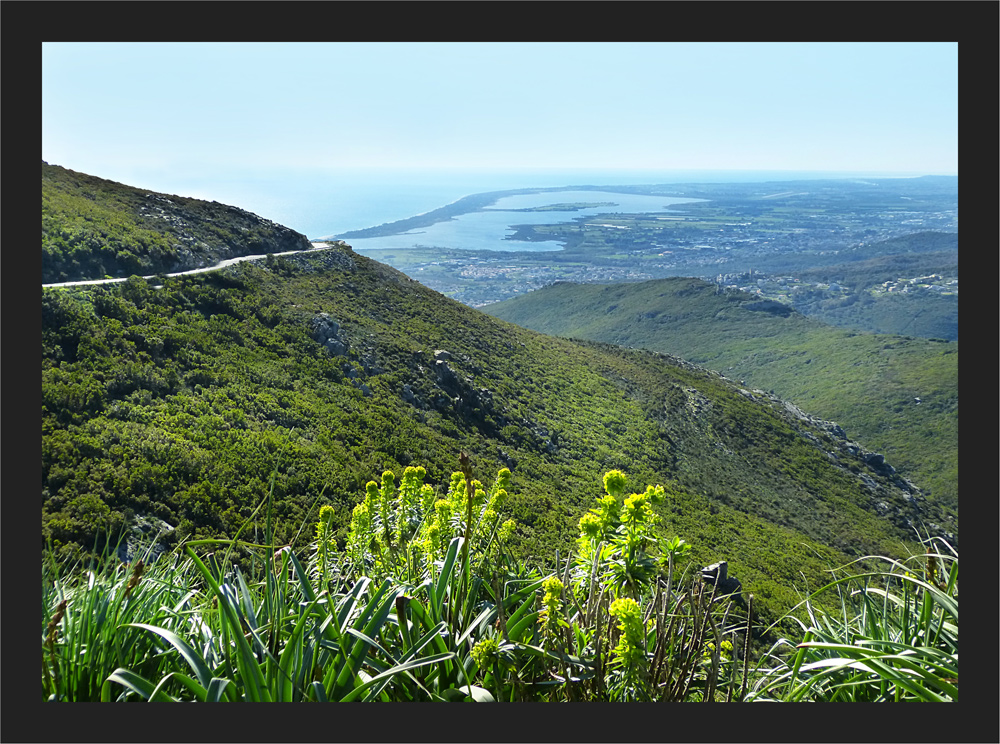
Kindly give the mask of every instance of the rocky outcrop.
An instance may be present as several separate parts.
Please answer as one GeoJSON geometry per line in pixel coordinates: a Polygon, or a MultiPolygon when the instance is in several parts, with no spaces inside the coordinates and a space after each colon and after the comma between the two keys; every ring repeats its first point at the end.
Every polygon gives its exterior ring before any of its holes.
{"type": "Polygon", "coordinates": [[[446,350],[435,350],[434,355],[434,372],[437,385],[447,396],[448,400],[438,395],[435,400],[438,407],[449,407],[466,421],[485,431],[492,431],[496,426],[493,393],[488,387],[475,387],[473,378],[459,373],[450,363],[454,356],[446,350]]]}
{"type": "Polygon", "coordinates": [[[161,540],[163,536],[172,532],[175,528],[162,520],[152,516],[136,516],[128,534],[119,544],[117,550],[117,556],[122,562],[129,563],[141,558],[147,564],[155,562],[169,547],[161,540]]]}
{"type": "Polygon", "coordinates": [[[715,597],[731,596],[734,601],[743,602],[741,591],[742,587],[741,582],[734,576],[728,576],[728,561],[721,561],[701,569],[701,576],[704,583],[715,587],[715,597]]]}
{"type": "Polygon", "coordinates": [[[205,269],[234,258],[309,250],[313,247],[305,235],[242,209],[212,201],[151,192],[42,162],[43,221],[42,244],[42,283],[101,280],[107,275],[125,278],[130,275],[148,276],[205,269]]]}
{"type": "Polygon", "coordinates": [[[738,393],[751,400],[769,402],[773,408],[788,415],[788,419],[800,434],[825,451],[828,460],[858,480],[870,494],[869,509],[909,532],[928,533],[944,538],[957,548],[957,539],[953,532],[940,528],[938,520],[945,521],[937,507],[927,500],[916,485],[898,473],[882,454],[867,449],[857,442],[850,440],[842,427],[834,422],[823,420],[804,412],[796,406],[772,393],[757,389],[737,389],[738,393]]]}
{"type": "Polygon", "coordinates": [[[342,330],[339,322],[327,313],[319,313],[310,320],[312,338],[327,349],[333,356],[345,356],[349,348],[347,337],[342,330]]]}
{"type": "Polygon", "coordinates": [[[311,244],[305,236],[291,229],[237,207],[148,192],[145,196],[146,203],[138,207],[138,217],[153,229],[161,230],[175,241],[173,246],[177,252],[176,262],[169,271],[182,271],[210,266],[227,259],[248,255],[273,254],[311,249],[311,244]]]}
{"type": "Polygon", "coordinates": [[[332,269],[350,272],[356,271],[355,254],[350,245],[342,241],[326,241],[331,244],[331,248],[319,248],[280,257],[282,261],[308,273],[320,273],[332,269]]]}

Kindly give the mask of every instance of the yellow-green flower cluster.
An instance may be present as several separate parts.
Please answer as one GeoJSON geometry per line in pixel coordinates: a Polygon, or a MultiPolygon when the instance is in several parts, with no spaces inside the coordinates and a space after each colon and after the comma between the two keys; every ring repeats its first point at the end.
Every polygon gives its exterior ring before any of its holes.
{"type": "Polygon", "coordinates": [[[509,541],[513,534],[516,527],[516,522],[512,519],[508,519],[500,526],[497,536],[500,542],[505,543],[509,541]]]}
{"type": "Polygon", "coordinates": [[[364,500],[354,508],[348,536],[349,553],[354,563],[379,575],[384,572],[414,577],[426,569],[427,564],[440,559],[449,544],[456,536],[471,537],[470,546],[484,550],[497,533],[502,541],[509,539],[513,532],[513,524],[499,529],[500,509],[507,500],[511,474],[507,469],[501,470],[488,493],[477,479],[467,483],[464,473],[456,471],[452,474],[447,494],[439,499],[434,488],[423,483],[426,473],[425,467],[405,467],[397,487],[392,471],[384,471],[379,482],[371,481],[366,484],[364,500]],[[471,517],[473,533],[469,534],[465,521],[471,517]]]}
{"type": "Polygon", "coordinates": [[[431,510],[436,495],[433,486],[426,484],[421,487],[420,496],[421,505],[423,513],[427,513],[431,510]]]}
{"type": "Polygon", "coordinates": [[[416,522],[418,514],[417,510],[422,494],[422,481],[426,474],[425,467],[410,467],[405,468],[400,484],[395,517],[395,528],[397,541],[403,543],[411,537],[413,528],[412,522],[416,522]]]}
{"type": "Polygon", "coordinates": [[[643,623],[641,608],[633,598],[624,597],[613,601],[608,612],[619,621],[618,628],[621,633],[618,643],[612,654],[627,668],[632,668],[643,659],[644,654],[646,630],[643,623]]]}
{"type": "MultiPolygon", "coordinates": [[[[719,649],[721,660],[726,661],[730,660],[732,658],[733,650],[733,646],[731,642],[727,640],[723,640],[720,644],[719,649]]],[[[703,652],[703,656],[707,657],[711,657],[715,650],[715,643],[710,642],[705,645],[703,652]]]]}
{"type": "Polygon", "coordinates": [[[603,524],[602,519],[592,512],[587,512],[581,519],[579,523],[581,534],[591,539],[598,539],[601,535],[603,524]]]}
{"type": "Polygon", "coordinates": [[[452,503],[444,499],[439,499],[434,504],[434,517],[439,530],[442,542],[448,542],[452,536],[452,503]]]}
{"type": "MultiPolygon", "coordinates": [[[[625,500],[622,512],[623,521],[631,527],[643,524],[654,525],[659,521],[659,517],[652,511],[651,502],[658,500],[657,491],[653,486],[649,486],[643,494],[631,494],[625,500]]],[[[661,495],[663,491],[662,485],[658,487],[661,495]]]]}
{"type": "Polygon", "coordinates": [[[538,622],[542,625],[545,632],[549,632],[555,625],[560,617],[562,601],[561,596],[564,586],[558,578],[553,576],[544,580],[542,586],[543,591],[542,608],[538,622]]]}
{"type": "Polygon", "coordinates": [[[371,540],[372,518],[367,498],[353,508],[348,540],[352,558],[356,561],[361,561],[367,544],[371,540]]]}
{"type": "Polygon", "coordinates": [[[471,652],[472,657],[480,669],[486,669],[490,663],[497,658],[499,651],[499,645],[495,639],[485,638],[476,643],[471,652]]]}
{"type": "Polygon", "coordinates": [[[625,474],[619,470],[611,470],[606,473],[603,479],[605,490],[609,496],[616,498],[624,493],[627,481],[625,474]]]}
{"type": "Polygon", "coordinates": [[[322,545],[326,545],[332,537],[332,529],[335,512],[334,507],[330,505],[324,505],[320,508],[319,515],[319,519],[316,525],[316,541],[322,545]]]}
{"type": "Polygon", "coordinates": [[[596,508],[592,510],[599,518],[601,525],[601,531],[606,534],[614,529],[619,523],[619,518],[620,506],[616,498],[613,495],[607,494],[598,498],[596,508]]]}
{"type": "Polygon", "coordinates": [[[427,557],[428,561],[433,561],[441,552],[440,527],[435,523],[430,523],[425,527],[424,534],[424,550],[427,557]]]}

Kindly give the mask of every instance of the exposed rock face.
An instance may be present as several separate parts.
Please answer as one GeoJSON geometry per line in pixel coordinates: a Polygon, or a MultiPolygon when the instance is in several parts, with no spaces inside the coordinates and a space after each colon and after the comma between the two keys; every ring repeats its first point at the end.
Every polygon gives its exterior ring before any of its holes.
{"type": "Polygon", "coordinates": [[[334,269],[351,272],[356,271],[355,254],[351,247],[343,241],[328,241],[332,247],[323,249],[309,250],[284,256],[281,256],[282,260],[308,272],[319,272],[334,269]]]}
{"type": "Polygon", "coordinates": [[[882,454],[874,453],[870,453],[864,458],[867,465],[877,472],[886,476],[892,476],[896,471],[892,466],[885,462],[885,458],[882,454]]]}
{"type": "MultiPolygon", "coordinates": [[[[434,354],[435,360],[434,369],[438,387],[449,396],[451,407],[467,421],[480,427],[490,429],[494,426],[486,426],[486,422],[494,415],[493,392],[485,387],[477,388],[473,386],[474,380],[470,377],[461,375],[448,363],[453,354],[444,350],[436,350],[434,354]]],[[[442,404],[449,405],[443,398],[437,397],[438,408],[442,404]]]]}
{"type": "Polygon", "coordinates": [[[139,212],[145,219],[164,224],[180,243],[174,246],[180,250],[176,270],[199,268],[221,260],[249,254],[276,253],[299,250],[308,250],[311,246],[306,236],[277,223],[236,207],[211,202],[169,197],[156,193],[147,193],[146,198],[147,203],[139,207],[139,212]],[[236,234],[244,236],[230,241],[212,240],[211,222],[223,222],[235,226],[236,234]]]}
{"type": "Polygon", "coordinates": [[[828,459],[843,470],[851,472],[871,494],[870,510],[908,530],[918,530],[922,535],[930,528],[931,534],[941,536],[957,548],[957,540],[954,533],[938,528],[939,511],[925,499],[919,488],[906,478],[902,477],[881,453],[876,453],[849,439],[843,429],[834,422],[823,420],[806,413],[793,404],[771,393],[757,389],[738,389],[739,394],[752,400],[769,401],[776,410],[782,410],[791,416],[791,420],[800,433],[825,450],[828,459]]]}
{"type": "Polygon", "coordinates": [[[338,356],[345,356],[348,350],[348,341],[346,335],[341,329],[340,324],[333,317],[326,313],[320,313],[311,319],[312,338],[327,348],[331,354],[338,356]]]}
{"type": "Polygon", "coordinates": [[[119,545],[117,551],[117,557],[123,562],[129,563],[140,558],[147,563],[155,562],[167,549],[166,545],[160,541],[160,537],[174,530],[173,526],[155,517],[149,516],[137,516],[129,534],[119,545]]]}

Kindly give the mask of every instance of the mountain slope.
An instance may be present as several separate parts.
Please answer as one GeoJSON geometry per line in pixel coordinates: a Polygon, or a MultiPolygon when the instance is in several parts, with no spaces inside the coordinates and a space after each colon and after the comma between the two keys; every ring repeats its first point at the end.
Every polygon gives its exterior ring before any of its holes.
{"type": "Polygon", "coordinates": [[[308,249],[311,245],[305,236],[235,207],[183,197],[149,192],[48,164],[42,161],[42,283],[50,283],[103,278],[107,275],[123,276],[173,272],[213,265],[224,259],[240,256],[308,249]]]}
{"type": "Polygon", "coordinates": [[[542,332],[669,352],[757,387],[773,391],[811,413],[840,424],[850,436],[881,453],[899,471],[916,482],[957,520],[958,398],[958,344],[898,336],[863,334],[833,328],[805,317],[785,305],[739,292],[720,292],[715,285],[697,279],[675,278],[633,284],[587,285],[559,283],[527,295],[483,308],[487,313],[542,332]]]}
{"type": "Polygon", "coordinates": [[[101,547],[108,535],[155,518],[175,527],[169,540],[236,535],[258,540],[266,520],[275,522],[277,539],[302,548],[320,504],[333,505],[342,535],[366,481],[411,464],[427,467],[427,482],[445,490],[461,450],[470,453],[477,474],[484,482],[503,466],[514,472],[507,513],[518,522],[515,550],[537,562],[565,555],[607,469],[626,470],[633,489],[660,482],[669,490],[660,531],[688,539],[701,565],[725,558],[764,613],[779,613],[796,602],[794,587],[823,580],[830,566],[867,553],[901,555],[912,549],[913,526],[940,532],[944,515],[875,457],[774,397],[752,391],[669,355],[550,337],[503,322],[439,295],[396,271],[341,247],[241,264],[220,271],[148,282],[135,276],[123,283],[79,289],[42,289],[42,538],[63,553],[101,547]],[[270,493],[267,510],[254,511],[270,493]]]}

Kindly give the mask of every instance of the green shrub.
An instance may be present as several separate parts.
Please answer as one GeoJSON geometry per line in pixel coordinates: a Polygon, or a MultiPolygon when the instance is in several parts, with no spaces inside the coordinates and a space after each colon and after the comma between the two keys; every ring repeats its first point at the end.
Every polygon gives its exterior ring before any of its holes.
{"type": "MultiPolygon", "coordinates": [[[[43,695],[47,700],[386,701],[678,700],[716,698],[724,662],[706,644],[745,650],[730,607],[697,581],[675,593],[645,558],[677,555],[682,541],[659,542],[648,529],[655,522],[645,500],[663,490],[653,487],[624,498],[624,475],[616,471],[605,476],[606,495],[592,513],[605,513],[612,549],[605,553],[599,541],[590,573],[574,590],[569,577],[578,560],[567,559],[562,579],[512,558],[504,548],[515,523],[500,518],[511,474],[501,469],[488,491],[474,477],[464,456],[443,498],[437,499],[422,467],[406,467],[398,485],[391,471],[369,484],[355,512],[344,550],[337,550],[331,506],[322,507],[305,567],[288,546],[279,548],[270,531],[273,492],[268,493],[239,532],[249,529],[258,513],[267,513],[267,539],[260,543],[239,539],[190,541],[171,558],[123,568],[109,555],[101,568],[81,572],[50,564],[43,578],[43,695]],[[222,551],[200,555],[195,549],[211,546],[222,551]]],[[[737,676],[729,673],[728,698],[737,690],[737,676]]]]}

